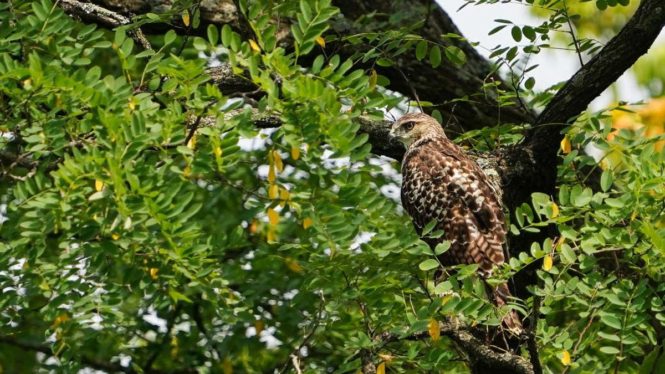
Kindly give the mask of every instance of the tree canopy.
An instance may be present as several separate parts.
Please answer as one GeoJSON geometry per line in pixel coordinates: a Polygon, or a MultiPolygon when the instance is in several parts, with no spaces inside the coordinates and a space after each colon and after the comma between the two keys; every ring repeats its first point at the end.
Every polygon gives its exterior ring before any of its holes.
{"type": "MultiPolygon", "coordinates": [[[[665,6],[660,0],[597,0],[591,11],[582,1],[524,0],[543,19],[539,26],[499,19],[491,33],[510,32],[515,44],[497,46],[486,60],[434,1],[294,0],[145,1],[9,0],[0,6],[0,372],[77,372],[89,368],[111,373],[282,373],[491,372],[665,372],[665,134],[664,79],[655,56],[662,55],[662,45],[647,53],[665,24],[665,6]],[[518,296],[502,309],[491,303],[475,265],[443,267],[436,258],[449,246],[430,248],[419,238],[399,203],[399,162],[404,149],[387,135],[392,118],[408,110],[424,110],[439,120],[448,134],[473,155],[498,188],[508,217],[510,260],[487,281],[494,284],[509,281],[518,296]],[[536,75],[528,57],[554,47],[555,39],[570,43],[571,57],[585,63],[571,79],[544,90],[535,90],[536,75]],[[653,97],[646,103],[622,103],[596,112],[587,105],[632,66],[637,80],[653,97]],[[483,333],[496,328],[510,307],[523,315],[526,333],[511,353],[490,345],[483,333]],[[601,14],[604,23],[588,22],[601,14]]],[[[469,0],[467,10],[497,1],[469,0]]],[[[426,227],[424,235],[443,235],[426,227]]]]}

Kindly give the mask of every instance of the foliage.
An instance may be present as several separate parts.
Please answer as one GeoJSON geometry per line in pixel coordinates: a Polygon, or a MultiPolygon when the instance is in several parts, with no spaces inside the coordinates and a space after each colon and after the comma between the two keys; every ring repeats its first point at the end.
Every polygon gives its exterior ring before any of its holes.
{"type": "MultiPolygon", "coordinates": [[[[547,257],[538,273],[539,285],[533,293],[543,298],[541,312],[546,316],[539,332],[544,349],[541,353],[546,361],[554,363],[565,354],[572,358],[572,370],[579,371],[659,372],[662,368],[662,355],[656,363],[662,341],[659,331],[665,320],[662,302],[665,289],[662,284],[664,269],[660,259],[665,249],[665,220],[663,215],[665,191],[665,155],[658,143],[658,137],[644,137],[641,131],[612,130],[613,126],[603,125],[611,116],[600,113],[583,116],[568,132],[562,144],[564,158],[559,170],[560,184],[556,204],[547,195],[533,194],[533,205],[523,205],[516,213],[517,219],[511,230],[534,231],[555,223],[560,234],[559,238],[548,239],[541,245],[535,243],[530,253],[547,257]],[[582,151],[590,145],[599,148],[605,155],[598,161],[582,151]],[[650,353],[652,360],[643,360],[650,353]]],[[[527,255],[510,263],[517,270],[530,261],[527,255]]],[[[564,364],[551,366],[553,371],[564,370],[564,364]]]]}
{"type": "MultiPolygon", "coordinates": [[[[254,37],[246,39],[229,27],[209,26],[197,36],[181,36],[171,31],[149,38],[155,50],[142,50],[132,38],[133,27],[181,17],[187,26],[199,27],[197,8],[192,2],[176,2],[171,12],[140,17],[135,24],[108,31],[72,20],[51,0],[0,3],[0,122],[2,157],[15,156],[11,164],[2,163],[0,245],[0,363],[6,372],[36,371],[71,372],[100,361],[140,371],[190,369],[206,372],[261,372],[291,369],[291,354],[300,354],[305,371],[357,372],[365,355],[371,354],[379,369],[399,372],[430,371],[444,367],[453,373],[467,370],[450,340],[438,335],[437,322],[449,318],[464,324],[497,326],[507,307],[497,308],[490,301],[473,265],[448,269],[435,281],[444,244],[431,251],[417,236],[394,198],[398,183],[396,164],[371,155],[367,135],[358,132],[360,118],[379,119],[402,101],[382,88],[387,82],[374,70],[399,58],[428,59],[432,66],[466,63],[465,53],[448,42],[460,36],[446,35],[439,41],[426,41],[410,28],[342,37],[325,33],[338,11],[329,1],[240,2],[254,37]],[[211,61],[226,63],[258,88],[255,93],[222,92],[206,70],[211,61]],[[325,47],[332,42],[368,46],[345,60],[325,47]],[[46,347],[54,359],[6,343],[9,338],[46,347]],[[279,18],[294,20],[288,31],[295,43],[292,49],[281,45],[279,18]],[[256,115],[278,117],[279,128],[257,129],[256,115]],[[427,333],[432,339],[408,340],[415,333],[427,333]],[[385,333],[396,337],[391,343],[380,340],[385,333]]],[[[511,305],[528,315],[536,298],[543,299],[536,337],[548,372],[607,370],[615,366],[628,372],[662,367],[663,281],[665,174],[665,156],[655,148],[656,139],[621,130],[611,141],[605,115],[587,114],[571,127],[560,170],[560,192],[556,203],[542,193],[517,210],[511,230],[517,235],[555,224],[562,236],[535,244],[500,270],[492,282],[498,282],[544,259],[530,298],[511,305]],[[587,183],[600,164],[580,150],[591,143],[618,158],[603,169],[597,187],[587,183]]],[[[478,150],[518,142],[521,123],[465,135],[478,150]]],[[[549,34],[553,26],[539,31],[511,27],[515,40],[549,34]]],[[[494,57],[518,61],[512,46],[494,57]]],[[[530,91],[534,83],[525,78],[522,83],[530,91]]]]}

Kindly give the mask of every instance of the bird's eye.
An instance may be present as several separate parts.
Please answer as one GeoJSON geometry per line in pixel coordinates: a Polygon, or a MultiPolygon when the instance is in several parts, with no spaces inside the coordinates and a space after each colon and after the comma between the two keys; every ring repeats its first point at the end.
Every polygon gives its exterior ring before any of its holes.
{"type": "Polygon", "coordinates": [[[414,122],[407,122],[404,126],[407,131],[409,131],[413,129],[415,124],[414,122]]]}

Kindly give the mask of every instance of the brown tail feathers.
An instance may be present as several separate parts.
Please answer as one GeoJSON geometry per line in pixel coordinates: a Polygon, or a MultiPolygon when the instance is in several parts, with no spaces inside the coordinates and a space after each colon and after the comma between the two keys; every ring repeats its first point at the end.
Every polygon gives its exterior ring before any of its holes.
{"type": "MultiPolygon", "coordinates": [[[[523,331],[522,323],[516,311],[511,309],[508,314],[504,315],[502,322],[502,326],[508,330],[514,335],[520,335],[523,331]]],[[[508,287],[507,284],[503,283],[495,287],[493,290],[494,301],[496,305],[500,307],[507,304],[509,298],[512,296],[508,287]]]]}

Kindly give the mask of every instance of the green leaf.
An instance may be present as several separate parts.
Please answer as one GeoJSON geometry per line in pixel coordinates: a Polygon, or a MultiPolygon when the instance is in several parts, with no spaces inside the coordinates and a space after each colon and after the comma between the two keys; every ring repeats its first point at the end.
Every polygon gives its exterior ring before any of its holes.
{"type": "Polygon", "coordinates": [[[420,61],[426,56],[428,48],[427,42],[424,40],[422,40],[417,43],[415,55],[417,60],[420,61]]]}
{"type": "Polygon", "coordinates": [[[562,244],[560,249],[561,251],[561,259],[564,264],[570,264],[575,263],[577,259],[573,249],[567,244],[565,243],[563,244],[562,244]]]}
{"type": "Polygon", "coordinates": [[[428,271],[436,268],[439,266],[439,262],[437,260],[433,259],[428,259],[426,260],[425,260],[419,264],[419,268],[424,271],[428,271]]]}
{"type": "Polygon", "coordinates": [[[604,346],[599,349],[599,350],[604,353],[608,354],[615,355],[620,353],[620,350],[615,347],[609,346],[604,346]]]}
{"type": "Polygon", "coordinates": [[[164,45],[166,46],[171,44],[176,40],[177,36],[176,32],[173,30],[169,30],[164,36],[164,45]]]}
{"type": "Polygon", "coordinates": [[[600,183],[601,188],[604,192],[608,191],[611,186],[613,182],[613,178],[612,174],[610,170],[604,170],[601,176],[600,183]]]}
{"type": "Polygon", "coordinates": [[[179,292],[174,289],[170,288],[168,292],[170,297],[175,301],[184,301],[188,303],[192,303],[192,300],[190,299],[185,295],[179,292]]]}
{"type": "Polygon", "coordinates": [[[101,190],[103,191],[99,191],[92,194],[88,197],[88,201],[94,201],[102,199],[107,195],[106,190],[101,190]]]}
{"type": "Polygon", "coordinates": [[[503,24],[505,25],[500,25],[492,29],[488,34],[488,35],[492,35],[500,31],[506,27],[507,25],[503,24]]]}
{"type": "Polygon", "coordinates": [[[531,41],[533,41],[536,39],[536,35],[535,31],[532,27],[528,26],[524,26],[522,29],[522,32],[525,37],[531,41]]]}
{"type": "Polygon", "coordinates": [[[222,27],[221,32],[221,36],[222,44],[227,47],[229,47],[231,43],[232,38],[232,34],[233,32],[228,24],[224,24],[222,27]]]}
{"type": "Polygon", "coordinates": [[[575,207],[585,207],[590,203],[593,196],[593,193],[591,189],[587,187],[583,188],[579,185],[575,185],[571,190],[570,199],[572,203],[575,207]]]}
{"type": "Polygon", "coordinates": [[[661,254],[661,255],[665,256],[665,230],[659,230],[663,232],[659,232],[651,223],[648,222],[643,222],[640,228],[643,234],[647,236],[653,245],[661,254]]]}
{"type": "Polygon", "coordinates": [[[313,17],[311,8],[308,3],[308,0],[301,0],[299,3],[301,13],[304,19],[304,21],[308,23],[311,22],[312,18],[313,17]]]}
{"type": "Polygon", "coordinates": [[[193,42],[193,46],[196,50],[201,51],[206,51],[208,48],[208,43],[203,38],[199,37],[194,37],[193,42]]]}
{"type": "Polygon", "coordinates": [[[211,45],[216,46],[218,42],[219,33],[215,25],[211,24],[209,24],[207,28],[207,34],[208,40],[211,45]]]}
{"type": "Polygon", "coordinates": [[[441,52],[439,47],[438,46],[434,46],[430,49],[429,60],[429,61],[433,68],[435,68],[439,66],[441,62],[441,52]]]}
{"type": "Polygon", "coordinates": [[[435,219],[433,219],[425,225],[426,226],[422,229],[421,234],[422,237],[426,236],[435,228],[438,223],[439,222],[435,219]]]}
{"type": "Polygon", "coordinates": [[[525,88],[528,90],[534,89],[533,88],[535,84],[535,80],[533,77],[529,77],[525,82],[525,88]]]}
{"type": "Polygon", "coordinates": [[[520,42],[522,38],[522,32],[519,26],[516,25],[511,28],[511,35],[513,39],[517,42],[520,42]]]}
{"type": "Polygon", "coordinates": [[[646,355],[639,369],[639,374],[649,374],[654,373],[656,362],[660,353],[661,347],[657,345],[650,353],[646,355]]]}
{"type": "Polygon", "coordinates": [[[450,242],[446,240],[446,241],[440,243],[436,245],[434,252],[437,256],[442,254],[449,250],[451,245],[451,243],[450,242]]]}
{"type": "Polygon", "coordinates": [[[622,324],[620,319],[616,315],[608,313],[602,313],[600,314],[601,318],[601,321],[608,326],[618,330],[622,330],[622,324]]]}
{"type": "Polygon", "coordinates": [[[454,46],[449,46],[445,48],[445,50],[446,58],[453,63],[457,65],[462,65],[466,63],[466,56],[464,52],[459,48],[454,46]]]}

